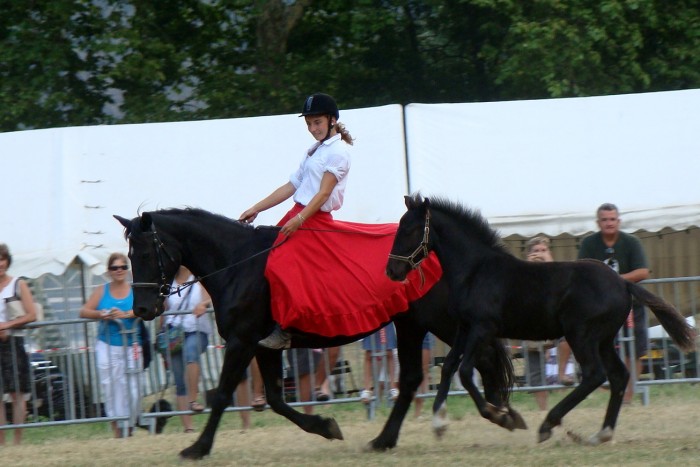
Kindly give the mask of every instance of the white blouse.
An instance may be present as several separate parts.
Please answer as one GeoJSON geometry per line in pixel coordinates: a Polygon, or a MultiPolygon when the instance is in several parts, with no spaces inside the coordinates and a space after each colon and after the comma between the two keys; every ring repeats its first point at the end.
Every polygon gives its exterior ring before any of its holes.
{"type": "Polygon", "coordinates": [[[4,288],[0,290],[0,322],[4,322],[8,321],[6,314],[6,299],[14,297],[15,293],[15,289],[18,278],[14,277],[4,288]]]}
{"type": "Polygon", "coordinates": [[[350,167],[350,156],[349,145],[343,141],[340,134],[336,135],[321,143],[310,157],[306,152],[298,169],[290,177],[290,181],[296,189],[293,199],[296,203],[306,206],[319,191],[323,175],[327,172],[332,173],[338,181],[327,201],[319,208],[326,213],[339,209],[343,204],[345,188],[350,167]]]}
{"type": "MultiPolygon", "coordinates": [[[[167,310],[171,311],[178,310],[187,310],[191,312],[203,299],[203,291],[201,283],[197,282],[192,285],[178,294],[169,295],[166,300],[167,310]]],[[[185,332],[194,332],[199,331],[211,335],[213,331],[212,320],[210,313],[206,313],[197,318],[192,313],[185,314],[169,315],[165,319],[166,324],[177,325],[183,325],[185,332]]],[[[171,287],[175,288],[180,285],[174,280],[171,287]]],[[[192,281],[195,277],[191,275],[186,281],[192,281]]]]}

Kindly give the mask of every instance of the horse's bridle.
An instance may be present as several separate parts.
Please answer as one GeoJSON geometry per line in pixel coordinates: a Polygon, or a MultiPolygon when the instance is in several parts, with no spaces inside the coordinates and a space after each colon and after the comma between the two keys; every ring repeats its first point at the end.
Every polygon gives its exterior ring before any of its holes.
{"type": "MultiPolygon", "coordinates": [[[[157,262],[160,274],[160,283],[150,282],[132,282],[132,288],[158,288],[158,298],[166,298],[174,293],[171,286],[167,282],[163,260],[163,254],[164,252],[173,263],[175,260],[171,254],[166,250],[164,244],[160,239],[156,231],[154,225],[151,231],[152,235],[152,239],[156,253],[157,262]]],[[[191,281],[191,283],[183,284],[177,288],[176,292],[179,294],[180,290],[189,286],[196,281],[191,281]]]]}
{"type": "MultiPolygon", "coordinates": [[[[429,246],[430,222],[430,211],[426,208],[424,231],[423,239],[417,248],[408,256],[389,254],[389,259],[392,259],[409,263],[412,269],[417,269],[424,260],[428,257],[429,253],[428,244],[429,246]],[[418,261],[414,260],[421,254],[423,255],[418,261]]],[[[421,272],[421,278],[422,276],[422,270],[421,272]]]]}

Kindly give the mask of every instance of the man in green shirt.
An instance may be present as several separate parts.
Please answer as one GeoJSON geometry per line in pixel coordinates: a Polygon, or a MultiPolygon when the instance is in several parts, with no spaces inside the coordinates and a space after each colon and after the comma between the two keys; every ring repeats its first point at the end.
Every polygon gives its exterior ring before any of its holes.
{"type": "MultiPolygon", "coordinates": [[[[602,261],[619,273],[621,277],[631,282],[637,282],[647,279],[650,274],[647,260],[639,240],[632,235],[620,231],[620,220],[618,208],[614,204],[606,203],[597,208],[597,224],[600,231],[587,237],[582,241],[578,256],[579,259],[589,258],[602,261]]],[[[643,306],[635,302],[633,304],[634,340],[635,344],[634,350],[636,377],[641,373],[641,357],[646,354],[648,338],[646,312],[643,306]]],[[[634,382],[631,377],[624,398],[624,403],[630,403],[633,396],[633,386],[634,382]]],[[[625,350],[627,368],[630,368],[631,347],[626,345],[625,350]]],[[[624,326],[625,336],[629,336],[629,322],[624,326]]]]}

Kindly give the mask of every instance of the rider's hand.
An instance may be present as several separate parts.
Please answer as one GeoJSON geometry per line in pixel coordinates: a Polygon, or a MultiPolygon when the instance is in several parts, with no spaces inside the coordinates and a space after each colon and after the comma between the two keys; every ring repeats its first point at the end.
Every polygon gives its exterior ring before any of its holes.
{"type": "Polygon", "coordinates": [[[251,223],[254,221],[258,214],[258,212],[251,209],[249,209],[243,212],[239,218],[240,223],[241,222],[247,223],[251,223]]]}

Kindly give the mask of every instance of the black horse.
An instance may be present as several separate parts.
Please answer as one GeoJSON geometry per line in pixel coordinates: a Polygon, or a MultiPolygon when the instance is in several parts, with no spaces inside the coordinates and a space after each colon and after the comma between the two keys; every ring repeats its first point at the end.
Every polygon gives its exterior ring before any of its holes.
{"type": "Polygon", "coordinates": [[[498,235],[479,214],[444,199],[423,200],[419,194],[406,198],[407,212],[402,216],[387,267],[387,273],[393,280],[402,280],[428,251],[435,251],[442,265],[444,277],[449,283],[451,312],[460,321],[460,330],[443,366],[442,379],[433,409],[437,413],[445,399],[451,376],[462,361],[459,369],[462,380],[482,415],[489,416],[487,405],[470,380],[474,366],[474,352],[485,342],[489,342],[495,337],[528,340],[545,340],[565,337],[581,367],[582,382],[549,412],[539,429],[538,440],[542,442],[551,437],[553,427],[560,425],[562,418],[594,390],[608,380],[610,385],[610,398],[601,431],[591,437],[588,443],[595,445],[612,439],[629,374],[615,350],[614,338],[630,313],[632,296],[649,307],[679,347],[686,350],[693,348],[695,332],[673,307],[640,286],[624,280],[603,263],[593,260],[541,263],[522,261],[512,256],[504,247],[498,235]]]}
{"type": "MultiPolygon", "coordinates": [[[[257,346],[257,342],[271,331],[274,324],[271,316],[269,287],[264,275],[267,258],[278,235],[278,228],[252,226],[198,209],[172,209],[145,213],[131,220],[115,216],[126,229],[134,282],[134,313],[145,320],[152,320],[163,312],[163,300],[171,291],[169,286],[179,265],[187,266],[200,280],[212,298],[219,335],[226,341],[224,360],[217,392],[206,427],[196,442],[180,453],[183,458],[198,459],[209,454],[218,424],[235,388],[242,378],[253,356],[257,358],[264,382],[267,400],[271,408],[308,432],[318,434],[328,439],[342,439],[341,431],[334,419],[300,413],[284,403],[282,391],[282,352],[257,346]]],[[[400,394],[381,433],[367,445],[368,450],[383,451],[396,445],[401,425],[416,390],[423,378],[421,364],[421,344],[426,332],[430,331],[443,341],[452,342],[456,332],[456,321],[447,314],[447,287],[442,279],[422,298],[410,304],[410,309],[395,316],[400,367],[400,394]]],[[[476,366],[482,374],[486,399],[502,409],[499,424],[510,429],[524,427],[524,420],[507,405],[513,380],[513,370],[507,352],[495,338],[478,351],[476,366]]],[[[292,347],[315,348],[345,345],[371,333],[364,335],[328,337],[310,334],[293,334],[292,347]]]]}

